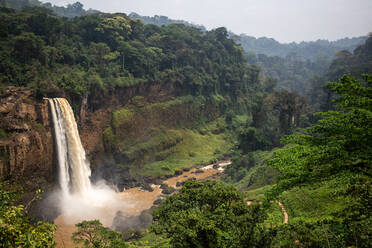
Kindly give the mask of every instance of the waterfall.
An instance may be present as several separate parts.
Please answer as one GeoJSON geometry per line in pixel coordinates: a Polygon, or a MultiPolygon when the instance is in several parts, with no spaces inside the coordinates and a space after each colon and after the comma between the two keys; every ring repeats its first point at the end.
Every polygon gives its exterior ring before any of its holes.
{"type": "Polygon", "coordinates": [[[85,151],[82,145],[73,112],[67,100],[63,98],[54,98],[52,99],[48,99],[50,106],[54,126],[54,130],[57,158],[59,170],[59,184],[63,194],[68,195],[72,193],[76,193],[83,196],[89,194],[91,191],[91,183],[89,178],[91,174],[88,161],[86,159],[85,151]]]}

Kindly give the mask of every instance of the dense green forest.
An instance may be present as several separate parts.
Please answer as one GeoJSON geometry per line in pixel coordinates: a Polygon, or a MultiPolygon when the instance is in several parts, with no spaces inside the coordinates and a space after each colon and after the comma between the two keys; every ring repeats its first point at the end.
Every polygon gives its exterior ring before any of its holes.
{"type": "MultiPolygon", "coordinates": [[[[316,104],[334,109],[317,115],[319,121],[308,128],[295,130],[295,134],[282,138],[283,147],[265,151],[261,147],[259,150],[249,149],[252,142],[252,135],[246,135],[250,128],[240,135],[240,145],[233,158],[233,165],[226,170],[229,175],[227,181],[238,186],[249,200],[259,202],[272,199],[278,199],[287,206],[291,217],[290,225],[281,227],[275,231],[277,235],[270,247],[347,247],[355,245],[359,247],[369,247],[371,243],[370,235],[371,211],[371,157],[372,145],[370,141],[371,115],[371,77],[367,75],[361,76],[361,72],[370,73],[371,53],[370,44],[372,37],[369,37],[365,44],[355,49],[354,53],[340,52],[348,55],[346,59],[340,59],[338,55],[332,62],[329,68],[322,77],[316,77],[318,83],[310,86],[319,88],[313,93],[316,104]],[[346,73],[356,76],[357,80],[349,76],[345,76],[325,88],[326,82],[330,79],[335,78],[337,73],[342,74],[346,73]],[[300,240],[297,244],[292,240],[300,240]]],[[[268,208],[269,217],[276,213],[268,208]]]]}
{"type": "Polygon", "coordinates": [[[308,60],[304,60],[295,54],[288,55],[284,58],[277,56],[268,56],[264,54],[247,53],[246,56],[249,64],[260,66],[262,75],[266,77],[271,77],[277,80],[276,90],[281,91],[293,91],[305,96],[307,92],[307,88],[310,80],[314,77],[324,74],[332,61],[332,57],[319,57],[314,61],[308,60]]]}
{"type": "MultiPolygon", "coordinates": [[[[166,198],[153,212],[153,223],[150,228],[124,241],[122,234],[105,227],[97,220],[85,221],[78,224],[72,240],[86,247],[371,247],[372,225],[372,142],[372,76],[372,37],[342,40],[335,42],[321,41],[281,46],[270,40],[258,40],[278,48],[266,50],[249,37],[239,46],[224,27],[208,31],[162,17],[149,18],[149,22],[159,21],[158,25],[146,24],[132,15],[133,19],[124,14],[110,14],[85,11],[82,5],[74,4],[61,9],[35,1],[3,1],[0,10],[0,92],[9,86],[25,87],[35,90],[37,98],[48,97],[67,97],[71,103],[77,118],[86,99],[91,110],[99,109],[109,97],[126,98],[129,91],[133,93],[125,106],[113,102],[111,120],[102,133],[104,149],[114,157],[115,182],[119,185],[123,174],[135,177],[160,177],[203,162],[213,162],[217,159],[231,157],[233,164],[226,169],[226,176],[221,180],[200,182],[189,180],[177,193],[166,198]],[[161,87],[160,97],[156,98],[141,95],[142,89],[161,87]],[[284,204],[290,217],[289,223],[283,223],[277,201],[284,204]],[[243,53],[248,41],[266,54],[243,53]],[[352,52],[346,51],[366,40],[352,52]]],[[[53,247],[55,226],[47,222],[34,222],[28,215],[29,204],[20,205],[18,189],[11,185],[0,183],[0,247],[53,247]]],[[[1,140],[9,136],[0,123],[1,140]]],[[[30,203],[40,198],[38,191],[30,203]]]]}
{"type": "Polygon", "coordinates": [[[77,97],[97,89],[113,89],[117,87],[127,87],[138,84],[160,81],[167,82],[183,89],[183,94],[204,95],[225,94],[233,91],[232,97],[238,98],[241,93],[248,91],[247,83],[254,84],[257,77],[257,68],[244,66],[245,59],[241,48],[228,38],[226,29],[220,28],[204,34],[197,29],[176,24],[165,27],[159,27],[152,25],[144,25],[139,21],[131,19],[123,14],[99,14],[85,16],[70,20],[58,18],[50,11],[44,8],[30,7],[21,12],[6,8],[1,8],[1,57],[6,59],[1,59],[2,84],[13,84],[19,86],[26,86],[38,88],[41,95],[56,94],[62,90],[77,97]]]}
{"type": "Polygon", "coordinates": [[[257,99],[272,89],[273,81],[260,79],[258,66],[247,66],[243,50],[229,38],[225,27],[203,33],[198,29],[180,24],[176,24],[160,27],[153,25],[144,25],[140,20],[132,19],[124,14],[95,14],[67,19],[58,17],[49,9],[37,7],[27,7],[20,11],[7,8],[1,8],[1,46],[0,55],[1,87],[12,85],[35,89],[39,100],[43,97],[65,97],[69,99],[77,118],[79,118],[83,100],[87,101],[89,110],[93,111],[110,103],[110,98],[126,99],[126,95],[130,94],[130,104],[120,109],[120,104],[110,105],[116,110],[112,113],[110,126],[103,132],[104,149],[114,157],[113,172],[108,174],[130,175],[136,177],[165,175],[195,163],[207,163],[212,160],[225,156],[232,145],[228,143],[226,120],[230,122],[236,114],[243,115],[241,121],[247,119],[257,99]],[[163,100],[159,103],[136,92],[144,91],[148,92],[159,86],[164,95],[163,100]],[[131,132],[136,135],[122,135],[126,131],[131,132]],[[229,112],[231,119],[222,117],[229,112]]]}

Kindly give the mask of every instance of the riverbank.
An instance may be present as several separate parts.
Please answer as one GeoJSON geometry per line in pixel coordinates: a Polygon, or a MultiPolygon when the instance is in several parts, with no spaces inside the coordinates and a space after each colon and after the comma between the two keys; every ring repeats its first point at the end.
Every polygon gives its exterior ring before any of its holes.
{"type": "MultiPolygon", "coordinates": [[[[166,197],[161,186],[165,185],[177,191],[186,180],[204,180],[210,178],[215,178],[222,174],[225,168],[225,167],[231,164],[230,159],[225,161],[221,161],[217,163],[203,166],[197,166],[187,171],[184,171],[180,174],[166,179],[160,182],[162,185],[151,184],[151,190],[144,190],[143,188],[139,187],[128,189],[118,193],[117,195],[125,205],[119,206],[105,206],[99,210],[106,214],[104,214],[104,218],[100,218],[100,220],[105,226],[110,227],[112,226],[112,221],[118,211],[121,211],[126,217],[137,216],[142,212],[151,208],[155,205],[154,202],[159,202],[166,197]]],[[[55,240],[57,244],[57,248],[71,248],[76,246],[71,239],[71,234],[77,230],[74,224],[84,221],[79,219],[69,220],[67,216],[59,216],[54,222],[58,228],[55,235],[55,240]]]]}

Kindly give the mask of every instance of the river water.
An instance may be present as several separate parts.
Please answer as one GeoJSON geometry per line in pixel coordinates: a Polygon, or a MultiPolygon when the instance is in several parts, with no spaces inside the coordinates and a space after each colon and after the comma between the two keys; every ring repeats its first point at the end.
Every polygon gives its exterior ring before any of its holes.
{"type": "MultiPolygon", "coordinates": [[[[76,231],[75,224],[87,220],[93,220],[98,219],[105,227],[111,227],[115,215],[119,210],[125,217],[138,216],[142,211],[150,209],[153,205],[153,202],[161,197],[162,191],[159,185],[152,185],[153,191],[145,191],[140,188],[134,188],[119,192],[102,182],[93,185],[90,180],[91,173],[89,163],[86,158],[85,151],[81,143],[77,126],[71,106],[65,98],[55,98],[53,99],[48,99],[52,117],[55,142],[55,148],[57,157],[59,172],[59,188],[57,202],[62,214],[56,218],[54,222],[58,227],[55,238],[58,247],[76,247],[71,240],[72,233],[76,231]]],[[[168,179],[162,182],[170,187],[177,188],[177,183],[192,178],[200,180],[214,176],[221,173],[224,167],[231,163],[230,161],[220,162],[219,166],[209,165],[199,168],[194,168],[175,177],[168,179]]]]}
{"type": "MultiPolygon", "coordinates": [[[[140,188],[132,188],[119,193],[117,193],[120,199],[125,203],[125,207],[109,206],[105,206],[100,209],[105,214],[100,215],[100,220],[105,226],[109,227],[112,225],[112,221],[117,211],[122,211],[127,216],[138,216],[143,211],[149,209],[153,206],[153,202],[161,197],[162,197],[162,190],[160,189],[160,185],[151,185],[153,189],[152,192],[143,190],[140,188]]],[[[180,175],[168,179],[162,182],[171,187],[178,188],[176,186],[177,182],[182,182],[192,178],[199,180],[218,177],[224,169],[224,167],[230,165],[232,161],[223,161],[218,164],[219,168],[213,168],[214,164],[209,165],[199,168],[192,168],[190,171],[184,172],[180,175]]],[[[77,230],[74,225],[85,219],[74,219],[73,221],[67,216],[59,216],[54,222],[58,228],[55,236],[55,240],[57,244],[57,248],[64,248],[77,247],[71,240],[70,238],[73,232],[77,230]]]]}

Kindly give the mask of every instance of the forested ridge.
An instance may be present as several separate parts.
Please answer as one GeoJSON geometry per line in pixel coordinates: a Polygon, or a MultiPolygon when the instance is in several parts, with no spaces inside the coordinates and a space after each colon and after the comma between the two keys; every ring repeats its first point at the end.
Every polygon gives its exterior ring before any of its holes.
{"type": "Polygon", "coordinates": [[[29,7],[20,13],[8,8],[2,8],[1,15],[2,44],[1,57],[6,59],[1,59],[2,84],[11,84],[19,86],[27,86],[39,89],[42,95],[52,94],[63,90],[73,95],[79,96],[91,91],[96,88],[111,89],[118,87],[126,87],[142,83],[150,83],[158,81],[166,81],[183,88],[184,94],[204,95],[221,94],[233,91],[236,98],[240,91],[247,91],[247,82],[254,82],[256,68],[244,66],[245,59],[241,48],[228,38],[226,29],[220,28],[204,34],[197,29],[176,24],[165,27],[159,27],[152,25],[143,25],[141,21],[130,19],[124,14],[97,14],[68,19],[57,18],[50,10],[36,7],[29,7]]]}
{"type": "Polygon", "coordinates": [[[304,41],[299,43],[292,42],[292,43],[285,44],[280,43],[274,39],[265,37],[257,38],[251,36],[245,35],[241,35],[239,38],[239,42],[245,50],[247,52],[253,52],[257,54],[264,54],[268,56],[276,56],[284,58],[288,56],[294,55],[299,57],[303,60],[308,60],[315,61],[319,57],[333,57],[335,53],[342,50],[346,50],[351,52],[358,46],[363,43],[366,39],[366,37],[362,37],[346,38],[334,41],[322,40],[313,41],[307,42],[304,41]]]}
{"type": "MultiPolygon", "coordinates": [[[[162,18],[164,25],[145,24],[140,20],[120,13],[112,14],[85,11],[82,5],[73,5],[60,9],[44,4],[18,1],[12,6],[5,0],[0,8],[0,95],[10,94],[8,89],[31,89],[33,100],[24,100],[26,105],[46,97],[64,97],[70,100],[81,129],[86,125],[91,128],[100,121],[99,138],[103,150],[93,152],[102,156],[101,167],[94,168],[93,177],[102,177],[120,189],[137,186],[151,188],[149,184],[181,173],[194,165],[213,163],[220,159],[232,159],[232,164],[225,169],[225,177],[211,181],[188,180],[178,192],[165,198],[152,212],[152,226],[145,230],[131,230],[120,233],[103,226],[98,220],[84,221],[76,225],[77,229],[72,238],[85,247],[370,247],[372,243],[371,137],[372,109],[371,73],[372,67],[372,36],[368,36],[363,44],[348,52],[366,38],[347,39],[332,43],[333,48],[327,50],[327,56],[340,48],[333,59],[324,57],[302,59],[295,55],[246,53],[224,27],[208,31],[162,18]],[[283,204],[289,215],[289,223],[283,223],[281,210],[278,201],[283,204]],[[88,112],[88,118],[84,121],[84,111],[88,112]]],[[[53,247],[55,226],[47,222],[35,222],[28,217],[30,204],[38,200],[42,191],[37,191],[31,200],[21,206],[19,185],[10,177],[9,183],[0,183],[0,247],[53,247]]],[[[28,130],[10,130],[12,119],[0,122],[0,141],[4,141],[28,130]]],[[[302,43],[299,56],[307,57],[310,50],[302,43]]],[[[4,165],[9,159],[9,154],[1,150],[0,161],[4,165]]],[[[319,41],[310,44],[322,50],[321,45],[330,46],[327,42],[319,41]]],[[[17,116],[15,123],[29,123],[17,116]]],[[[34,128],[46,131],[42,124],[38,124],[34,128]]],[[[6,111],[1,110],[0,117],[8,117],[6,111]]]]}
{"type": "MultiPolygon", "coordinates": [[[[233,158],[233,165],[226,170],[229,176],[227,181],[235,183],[245,194],[248,200],[259,202],[269,200],[278,199],[286,206],[289,216],[289,225],[285,225],[275,228],[276,237],[272,240],[271,247],[348,247],[352,246],[367,247],[371,245],[370,233],[371,211],[371,160],[370,155],[372,150],[370,133],[371,123],[371,77],[366,73],[370,73],[370,43],[372,39],[370,36],[366,42],[352,53],[342,52],[334,59],[324,74],[313,79],[314,84],[309,83],[312,108],[321,109],[327,112],[317,113],[308,128],[292,130],[292,135],[282,137],[281,143],[285,147],[270,149],[252,149],[252,142],[261,140],[257,129],[253,132],[250,127],[240,134],[240,144],[233,158]],[[336,80],[339,75],[351,74],[358,79],[345,75],[336,80]],[[333,83],[325,83],[334,79],[333,83]]],[[[275,211],[272,209],[267,212],[270,218],[275,218],[275,211]]]]}

